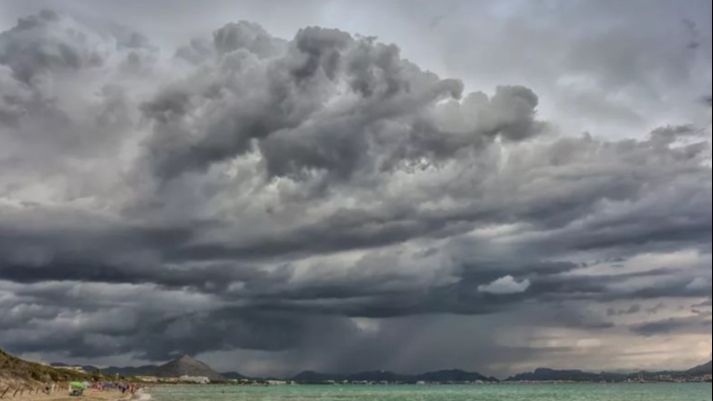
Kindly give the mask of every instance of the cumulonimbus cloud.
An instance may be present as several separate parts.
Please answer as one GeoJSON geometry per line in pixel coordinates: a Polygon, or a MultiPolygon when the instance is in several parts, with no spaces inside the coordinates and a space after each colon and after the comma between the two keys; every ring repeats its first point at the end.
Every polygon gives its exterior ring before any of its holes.
{"type": "MultiPolygon", "coordinates": [[[[198,352],[226,349],[287,350],[313,346],[322,329],[365,341],[370,338],[352,319],[384,319],[443,314],[482,315],[517,312],[528,301],[550,304],[661,299],[700,299],[710,295],[710,269],[711,203],[710,142],[699,128],[688,125],[662,127],[638,139],[611,141],[588,136],[559,135],[537,116],[538,96],[528,87],[504,84],[491,93],[466,93],[461,81],[440,77],[403,58],[398,47],[337,30],[312,27],[301,29],[291,41],[275,38],[254,22],[231,23],[176,50],[160,49],[138,33],[97,28],[62,14],[44,12],[23,19],[0,35],[0,255],[0,339],[18,351],[41,351],[48,338],[29,332],[61,333],[56,345],[78,355],[134,351],[149,359],[162,359],[182,349],[198,352]],[[638,266],[613,272],[599,266],[653,253],[663,262],[647,270],[638,266]],[[679,270],[665,263],[680,252],[692,255],[679,270]],[[76,295],[83,288],[97,296],[89,300],[76,295]],[[116,300],[120,293],[135,294],[122,303],[116,300]]],[[[612,323],[578,317],[566,321],[573,327],[611,327],[612,323]]]]}

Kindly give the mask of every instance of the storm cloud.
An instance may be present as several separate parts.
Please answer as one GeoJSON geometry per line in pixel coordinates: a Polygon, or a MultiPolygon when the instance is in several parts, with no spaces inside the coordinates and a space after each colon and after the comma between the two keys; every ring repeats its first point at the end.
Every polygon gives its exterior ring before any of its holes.
{"type": "MultiPolygon", "coordinates": [[[[290,39],[276,37],[256,22],[232,21],[174,47],[132,29],[47,9],[22,17],[0,36],[0,346],[23,355],[107,364],[163,361],[182,353],[200,354],[220,368],[258,374],[288,374],[301,369],[344,371],[387,368],[405,371],[459,367],[502,374],[548,362],[567,368],[569,354],[587,352],[593,366],[610,367],[602,356],[624,344],[654,345],[676,335],[702,341],[697,354],[677,359],[682,366],[710,352],[711,174],[710,110],[691,97],[691,107],[707,115],[708,123],[675,120],[623,138],[567,131],[538,113],[548,100],[526,85],[501,83],[479,92],[455,78],[445,78],[405,58],[398,45],[332,28],[304,26],[290,39]]],[[[598,48],[607,36],[586,39],[573,70],[617,69],[605,84],[617,86],[650,63],[645,59],[621,58],[622,66],[599,65],[587,49],[598,48]]],[[[652,75],[690,79],[683,65],[658,65],[652,75]]],[[[614,360],[621,368],[657,366],[653,359],[614,360]]],[[[711,41],[696,29],[696,49],[711,41]]]]}

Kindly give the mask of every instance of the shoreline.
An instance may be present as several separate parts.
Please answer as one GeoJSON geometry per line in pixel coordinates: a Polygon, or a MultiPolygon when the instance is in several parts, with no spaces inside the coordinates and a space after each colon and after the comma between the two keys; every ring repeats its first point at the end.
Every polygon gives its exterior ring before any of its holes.
{"type": "Polygon", "coordinates": [[[53,394],[46,394],[42,393],[36,394],[25,394],[15,397],[7,396],[2,400],[13,401],[129,401],[148,400],[152,398],[149,393],[145,391],[141,391],[134,394],[123,394],[119,391],[112,390],[108,391],[88,390],[80,397],[74,397],[70,396],[64,391],[58,391],[53,394]]]}

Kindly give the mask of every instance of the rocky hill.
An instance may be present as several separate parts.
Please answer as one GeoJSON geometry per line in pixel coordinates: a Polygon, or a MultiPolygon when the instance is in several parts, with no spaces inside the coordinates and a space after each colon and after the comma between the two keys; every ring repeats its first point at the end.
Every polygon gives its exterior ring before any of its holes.
{"type": "Polygon", "coordinates": [[[169,362],[156,368],[154,375],[160,377],[200,376],[209,378],[212,381],[226,381],[225,377],[215,371],[206,364],[187,355],[184,355],[179,358],[169,362]]]}

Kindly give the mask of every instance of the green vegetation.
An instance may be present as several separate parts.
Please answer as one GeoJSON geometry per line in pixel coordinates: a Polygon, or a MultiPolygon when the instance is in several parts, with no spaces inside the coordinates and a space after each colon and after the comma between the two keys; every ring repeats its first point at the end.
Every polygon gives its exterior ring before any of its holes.
{"type": "Polygon", "coordinates": [[[56,382],[62,382],[78,380],[81,381],[90,379],[89,375],[67,369],[56,368],[36,363],[25,361],[9,354],[0,349],[0,380],[6,379],[9,380],[28,381],[45,382],[51,381],[56,382]]]}

